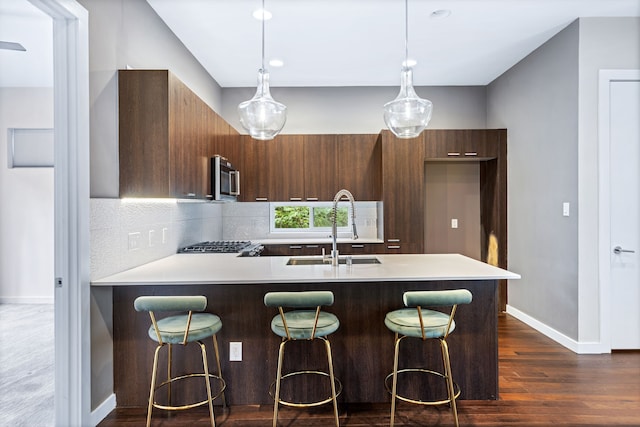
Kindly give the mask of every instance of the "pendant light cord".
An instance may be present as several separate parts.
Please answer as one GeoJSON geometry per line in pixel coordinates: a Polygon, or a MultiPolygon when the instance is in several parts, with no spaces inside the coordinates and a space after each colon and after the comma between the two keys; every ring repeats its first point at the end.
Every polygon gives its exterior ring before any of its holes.
{"type": "Polygon", "coordinates": [[[265,68],[264,57],[265,59],[265,13],[266,15],[265,8],[265,2],[266,1],[262,0],[262,47],[261,45],[262,52],[262,56],[261,69],[264,70],[265,68]]]}
{"type": "Polygon", "coordinates": [[[408,67],[408,0],[405,0],[405,62],[404,67],[408,67]]]}

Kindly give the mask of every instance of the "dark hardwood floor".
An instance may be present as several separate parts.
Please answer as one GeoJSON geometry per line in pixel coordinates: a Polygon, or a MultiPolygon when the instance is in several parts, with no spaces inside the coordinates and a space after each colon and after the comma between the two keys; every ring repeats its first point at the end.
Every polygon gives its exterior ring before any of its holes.
{"type": "MultiPolygon", "coordinates": [[[[509,315],[499,315],[499,341],[500,399],[496,401],[458,401],[460,426],[527,426],[640,426],[640,352],[632,351],[598,355],[577,355],[551,340],[509,315]]],[[[271,426],[272,406],[233,406],[225,412],[221,407],[216,407],[216,425],[227,427],[271,426]]],[[[421,407],[400,402],[395,420],[397,426],[453,426],[452,416],[448,407],[437,408],[421,407]]],[[[389,424],[390,404],[341,404],[340,409],[340,421],[343,426],[383,426],[389,424]]],[[[284,408],[280,412],[279,426],[329,426],[333,424],[331,407],[327,405],[310,411],[284,408]]],[[[152,426],[204,426],[209,424],[207,409],[197,409],[166,415],[165,411],[154,410],[152,426]]],[[[122,408],[112,412],[99,426],[104,427],[145,425],[146,408],[122,408]]]]}

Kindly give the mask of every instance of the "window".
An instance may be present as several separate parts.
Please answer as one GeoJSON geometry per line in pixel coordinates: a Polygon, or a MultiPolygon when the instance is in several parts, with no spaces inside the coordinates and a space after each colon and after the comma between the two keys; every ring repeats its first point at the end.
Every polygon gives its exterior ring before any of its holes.
{"type": "MultiPolygon", "coordinates": [[[[331,231],[332,223],[333,207],[332,203],[288,203],[271,203],[270,216],[270,226],[271,232],[322,232],[331,231]]],[[[348,206],[338,206],[337,213],[337,221],[338,231],[349,231],[348,225],[349,223],[350,211],[348,206]]]]}

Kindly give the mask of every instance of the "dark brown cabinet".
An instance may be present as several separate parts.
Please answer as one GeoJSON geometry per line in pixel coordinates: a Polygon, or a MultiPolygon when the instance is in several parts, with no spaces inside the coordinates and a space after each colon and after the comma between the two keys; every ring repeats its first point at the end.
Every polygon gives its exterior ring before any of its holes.
{"type": "Polygon", "coordinates": [[[341,188],[349,189],[357,200],[379,200],[381,176],[380,174],[381,154],[377,135],[280,135],[271,141],[257,141],[246,136],[242,137],[243,162],[241,166],[241,201],[330,201],[341,188]]]}
{"type": "Polygon", "coordinates": [[[195,94],[168,70],[120,70],[118,74],[119,118],[120,197],[153,197],[204,198],[210,193],[209,174],[209,158],[214,154],[213,149],[216,138],[225,142],[238,141],[238,134],[229,126],[195,94]]]}
{"type": "Polygon", "coordinates": [[[356,201],[371,201],[380,200],[381,194],[381,143],[379,134],[360,134],[356,135],[338,135],[336,147],[338,168],[337,175],[337,189],[345,188],[352,193],[356,201]]]}
{"type": "Polygon", "coordinates": [[[384,231],[385,249],[387,253],[423,253],[424,226],[424,194],[423,190],[424,174],[424,144],[422,138],[402,139],[395,137],[390,131],[385,130],[381,131],[382,166],[382,199],[384,203],[384,231]]]}
{"type": "MultiPolygon", "coordinates": [[[[330,255],[332,248],[332,243],[307,244],[301,243],[299,244],[268,244],[264,245],[265,248],[261,255],[264,256],[309,256],[322,255],[324,249],[326,256],[330,255]]],[[[369,254],[384,253],[384,245],[373,243],[338,243],[337,247],[340,255],[350,255],[369,254]]]]}
{"type": "Polygon", "coordinates": [[[481,129],[475,130],[472,129],[468,130],[427,130],[423,131],[423,138],[425,142],[425,159],[486,160],[498,157],[500,147],[498,130],[489,130],[481,129]]]}

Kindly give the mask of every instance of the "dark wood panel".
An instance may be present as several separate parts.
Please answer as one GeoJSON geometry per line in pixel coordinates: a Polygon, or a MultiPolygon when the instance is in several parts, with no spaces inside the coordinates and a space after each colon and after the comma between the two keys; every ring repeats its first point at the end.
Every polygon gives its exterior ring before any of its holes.
{"type": "MultiPolygon", "coordinates": [[[[578,355],[558,344],[509,315],[501,314],[498,320],[500,383],[500,400],[492,401],[465,400],[457,402],[461,426],[523,427],[536,426],[637,426],[640,395],[637,379],[640,374],[640,352],[619,352],[597,355],[578,355]]],[[[390,402],[371,404],[343,403],[339,397],[340,425],[359,426],[389,426],[390,402]]],[[[227,412],[216,406],[216,421],[226,427],[254,427],[271,425],[273,404],[234,406],[227,412]]],[[[453,421],[448,407],[425,408],[400,402],[396,418],[396,426],[453,426],[453,421]]],[[[282,408],[279,415],[282,425],[309,426],[325,426],[333,423],[330,405],[310,410],[282,408]]],[[[183,425],[209,425],[207,409],[197,409],[169,415],[161,411],[154,411],[154,421],[183,425]]],[[[118,408],[110,413],[98,426],[143,425],[146,418],[146,408],[118,408]]],[[[381,387],[378,382],[371,387],[381,387]]]]}
{"type": "MultiPolygon", "coordinates": [[[[264,306],[262,301],[264,293],[272,290],[329,289],[335,293],[335,305],[326,309],[336,314],[341,322],[340,329],[331,336],[336,374],[345,386],[340,400],[347,402],[385,402],[389,398],[382,382],[392,368],[393,354],[393,335],[384,325],[384,314],[402,306],[402,295],[405,290],[467,288],[474,294],[473,304],[460,307],[456,319],[457,327],[450,340],[454,375],[462,389],[464,399],[496,399],[498,395],[496,303],[496,284],[492,281],[471,282],[427,282],[237,285],[183,286],[131,286],[114,288],[114,385],[118,406],[145,406],[147,398],[155,343],[147,337],[148,314],[134,312],[133,301],[139,295],[173,295],[202,294],[209,298],[208,311],[218,314],[224,322],[220,337],[223,373],[228,385],[228,402],[233,405],[270,403],[268,389],[275,376],[279,339],[269,329],[270,320],[277,312],[264,306]],[[228,362],[228,346],[230,341],[241,341],[243,345],[243,362],[228,362]]],[[[405,340],[401,363],[417,362],[416,357],[421,355],[439,367],[438,350],[434,347],[425,354],[425,344],[418,340],[405,340]]],[[[292,350],[289,367],[303,363],[318,367],[326,366],[326,358],[318,346],[316,353],[307,356],[304,349],[292,350]]],[[[181,368],[198,370],[201,366],[196,347],[191,354],[175,351],[174,359],[181,368]]]]}
{"type": "Polygon", "coordinates": [[[305,187],[305,199],[311,201],[318,200],[323,201],[332,200],[335,195],[340,189],[340,184],[337,178],[338,168],[337,162],[338,154],[336,150],[337,144],[336,135],[304,135],[304,160],[303,179],[305,187]]]}
{"type": "Polygon", "coordinates": [[[348,189],[354,196],[355,200],[380,200],[381,194],[381,164],[382,160],[381,145],[379,134],[355,134],[351,135],[337,135],[337,160],[338,164],[337,175],[338,187],[348,189]]]}
{"type": "Polygon", "coordinates": [[[269,199],[276,201],[299,201],[304,200],[305,194],[305,179],[304,164],[305,136],[299,135],[279,135],[272,141],[267,141],[267,157],[270,167],[269,184],[269,199]]]}
{"type": "Polygon", "coordinates": [[[384,203],[384,235],[387,246],[392,252],[409,253],[422,253],[424,237],[424,142],[422,138],[404,139],[396,138],[390,131],[382,131],[382,199],[384,203]]]}
{"type": "Polygon", "coordinates": [[[170,193],[168,177],[170,173],[168,119],[168,71],[163,72],[140,70],[135,73],[121,70],[118,72],[119,106],[119,149],[120,197],[132,196],[165,197],[170,193]]]}

